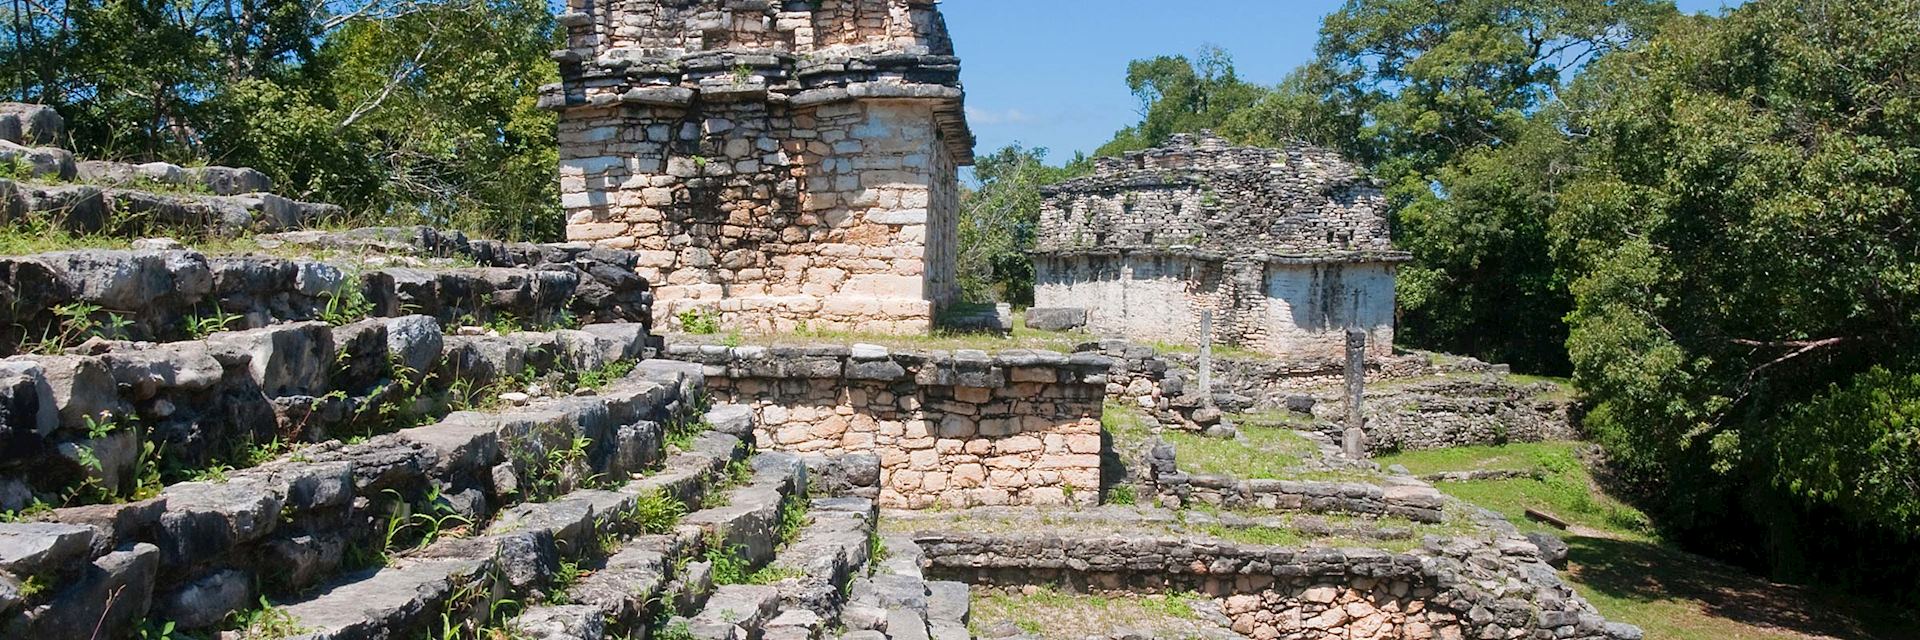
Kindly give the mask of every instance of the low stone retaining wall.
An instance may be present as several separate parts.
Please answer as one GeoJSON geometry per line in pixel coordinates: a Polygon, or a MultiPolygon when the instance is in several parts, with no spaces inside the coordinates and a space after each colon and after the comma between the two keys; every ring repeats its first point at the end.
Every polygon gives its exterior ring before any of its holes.
{"type": "Polygon", "coordinates": [[[923,531],[915,536],[927,559],[929,574],[979,584],[1058,584],[1081,590],[1155,592],[1189,590],[1220,597],[1236,631],[1261,640],[1287,637],[1376,639],[1547,638],[1578,640],[1639,640],[1638,628],[1607,622],[1539,560],[1539,548],[1510,532],[1485,539],[1454,538],[1408,554],[1361,549],[1271,547],[1169,537],[1070,537],[1051,532],[995,534],[923,531]]]}
{"type": "Polygon", "coordinates": [[[876,455],[879,468],[879,503],[886,507],[924,508],[936,505],[1094,504],[1101,492],[1100,463],[1103,447],[1099,422],[1110,361],[1098,355],[1026,351],[996,353],[894,351],[871,345],[732,347],[717,345],[669,344],[665,357],[701,363],[716,400],[752,406],[759,416],[758,444],[763,448],[793,451],[811,456],[876,455]]]}
{"type": "Polygon", "coordinates": [[[1164,506],[1176,509],[1198,504],[1234,509],[1256,509],[1403,517],[1417,522],[1438,523],[1444,520],[1444,497],[1432,487],[1417,483],[1393,484],[1386,486],[1356,482],[1239,479],[1228,476],[1168,474],[1157,476],[1159,496],[1164,506]]]}

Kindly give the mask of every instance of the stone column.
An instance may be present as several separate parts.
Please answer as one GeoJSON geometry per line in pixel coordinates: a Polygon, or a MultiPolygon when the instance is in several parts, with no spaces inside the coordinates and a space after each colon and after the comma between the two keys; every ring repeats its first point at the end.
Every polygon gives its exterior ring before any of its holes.
{"type": "Polygon", "coordinates": [[[1211,363],[1211,346],[1214,340],[1213,329],[1213,310],[1202,310],[1200,318],[1200,347],[1198,363],[1198,390],[1201,395],[1201,406],[1209,407],[1213,405],[1213,395],[1211,389],[1212,370],[1211,363]]]}
{"type": "Polygon", "coordinates": [[[1365,359],[1367,336],[1363,329],[1349,328],[1346,334],[1346,367],[1345,371],[1346,393],[1346,424],[1342,441],[1342,451],[1347,458],[1357,460],[1365,458],[1367,453],[1366,449],[1362,406],[1365,371],[1365,359]]]}

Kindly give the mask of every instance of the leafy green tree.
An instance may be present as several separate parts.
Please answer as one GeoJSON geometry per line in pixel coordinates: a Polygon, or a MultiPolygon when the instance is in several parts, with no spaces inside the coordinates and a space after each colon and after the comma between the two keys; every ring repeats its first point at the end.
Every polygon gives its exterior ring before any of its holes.
{"type": "Polygon", "coordinates": [[[1586,421],[1639,493],[1678,537],[1771,568],[1777,577],[1859,580],[1916,574],[1920,545],[1920,463],[1912,417],[1920,400],[1914,377],[1920,370],[1920,237],[1914,227],[1920,193],[1920,2],[1839,3],[1816,0],[1760,0],[1717,19],[1675,19],[1650,44],[1597,61],[1570,89],[1556,125],[1574,139],[1570,179],[1558,192],[1551,232],[1556,252],[1572,277],[1569,348],[1577,383],[1594,404],[1586,421]]]}
{"type": "Polygon", "coordinates": [[[13,99],[51,104],[68,119],[72,148],[86,157],[252,166],[272,175],[283,193],[341,204],[364,221],[424,222],[511,238],[556,239],[562,228],[552,171],[557,159],[552,116],[534,108],[537,88],[557,75],[546,53],[556,47],[557,28],[547,6],[538,0],[368,0],[316,2],[285,0],[58,0],[12,3],[8,38],[0,38],[0,90],[13,99]]]}
{"type": "Polygon", "coordinates": [[[1217,47],[1205,47],[1194,60],[1178,55],[1131,61],[1126,80],[1131,91],[1141,102],[1142,122],[1117,132],[1113,140],[1098,149],[1095,155],[1111,155],[1158,146],[1174,133],[1189,133],[1222,127],[1233,114],[1258,102],[1266,90],[1238,79],[1230,54],[1217,47]]]}
{"type": "Polygon", "coordinates": [[[1062,168],[1045,164],[1046,148],[1027,148],[1014,144],[977,158],[974,170],[978,186],[963,193],[959,232],[958,275],[965,299],[975,302],[1008,302],[1020,305],[1032,304],[1034,292],[1034,269],[1030,254],[1043,201],[1041,187],[1085,174],[1091,166],[1082,156],[1062,168]]]}
{"type": "Polygon", "coordinates": [[[1257,104],[1230,117],[1225,132],[1234,139],[1265,145],[1297,139],[1335,147],[1369,166],[1386,185],[1398,244],[1412,252],[1416,260],[1402,269],[1399,286],[1402,313],[1400,336],[1409,344],[1481,356],[1532,370],[1556,372],[1565,370],[1563,316],[1571,305],[1563,281],[1556,275],[1545,232],[1554,157],[1562,141],[1556,131],[1533,124],[1534,115],[1550,106],[1564,74],[1642,38],[1651,27],[1674,13],[1670,3],[1654,0],[1597,1],[1591,0],[1352,0],[1324,20],[1315,58],[1257,104]]]}

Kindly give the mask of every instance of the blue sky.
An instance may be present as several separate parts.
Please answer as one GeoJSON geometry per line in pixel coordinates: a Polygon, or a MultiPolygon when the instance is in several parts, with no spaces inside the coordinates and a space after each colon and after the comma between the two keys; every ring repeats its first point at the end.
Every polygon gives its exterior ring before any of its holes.
{"type": "MultiPolygon", "coordinates": [[[[1048,148],[1052,162],[1065,161],[1076,151],[1091,152],[1117,130],[1138,121],[1138,104],[1125,85],[1125,68],[1130,60],[1166,54],[1192,54],[1205,44],[1219,45],[1234,56],[1238,73],[1244,80],[1267,85],[1279,83],[1288,71],[1311,58],[1320,17],[1344,3],[1339,0],[949,0],[940,4],[962,60],[970,120],[978,139],[977,151],[986,153],[1013,142],[1048,148]]],[[[1679,6],[1686,11],[1713,11],[1740,3],[1736,0],[1679,0],[1679,6]]]]}

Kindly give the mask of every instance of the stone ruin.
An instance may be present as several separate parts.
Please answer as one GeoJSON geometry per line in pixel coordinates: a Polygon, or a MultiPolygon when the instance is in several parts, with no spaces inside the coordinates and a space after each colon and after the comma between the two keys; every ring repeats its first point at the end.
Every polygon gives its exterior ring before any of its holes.
{"type": "MultiPolygon", "coordinates": [[[[130,238],[161,232],[250,236],[260,251],[222,254],[152,237],[126,247],[0,257],[0,638],[52,640],[149,637],[168,626],[197,637],[356,640],[513,637],[534,640],[958,640],[970,638],[974,590],[1050,585],[1097,592],[1200,593],[1194,616],[1237,638],[1639,640],[1637,628],[1608,622],[1554,573],[1566,547],[1443,494],[1425,481],[1342,457],[1326,435],[1301,427],[1315,449],[1282,478],[1197,473],[1169,441],[1122,442],[1105,420],[1111,407],[1130,407],[1169,429],[1221,426],[1220,405],[1315,410],[1292,392],[1323,369],[1221,369],[1222,394],[1195,386],[1184,357],[1114,338],[1070,352],[939,350],[817,343],[705,344],[655,335],[653,323],[697,304],[737,327],[777,330],[887,321],[890,331],[923,332],[951,285],[951,165],[966,161],[957,80],[932,2],[631,1],[573,8],[563,87],[548,95],[570,140],[605,136],[596,161],[572,154],[563,167],[575,236],[610,233],[593,243],[506,244],[423,227],[291,232],[330,209],[274,197],[251,170],[80,162],[54,147],[60,119],[46,108],[0,104],[0,159],[11,163],[6,221],[130,238]],[[1293,541],[1240,535],[1284,529],[1293,541]]],[[[1448,442],[1418,429],[1434,406],[1473,433],[1514,401],[1399,408],[1410,442],[1448,442]]],[[[1397,356],[1376,363],[1381,377],[1424,378],[1453,372],[1397,356]]]]}
{"type": "Polygon", "coordinates": [[[955,265],[958,206],[957,167],[971,165],[973,139],[964,116],[958,61],[940,14],[932,0],[571,0],[563,16],[568,48],[557,53],[563,82],[544,89],[541,104],[560,113],[560,183],[569,239],[636,251],[643,275],[656,284],[658,321],[671,326],[684,311],[712,315],[724,328],[781,334],[799,329],[927,334],[937,313],[958,299],[955,265]]]}
{"type": "Polygon", "coordinates": [[[1203,315],[1211,315],[1214,342],[1302,360],[1339,360],[1347,328],[1366,330],[1370,357],[1392,355],[1394,316],[1394,282],[1397,265],[1411,258],[1391,246],[1382,192],[1357,168],[1330,151],[1298,143],[1284,150],[1232,147],[1217,136],[1176,134],[1164,147],[1096,160],[1095,174],[1045,188],[1036,251],[1036,307],[1029,318],[1051,318],[1043,324],[1058,327],[1082,322],[1096,332],[1175,344],[1200,342],[1203,315]],[[1049,317],[1074,315],[1064,322],[1049,317]]]}
{"type": "Polygon", "coordinates": [[[64,120],[51,107],[6,102],[0,107],[0,167],[0,224],[20,225],[37,224],[75,234],[135,235],[154,229],[194,229],[201,233],[224,236],[285,230],[340,217],[342,208],[330,204],[301,202],[274,195],[269,177],[252,169],[215,166],[185,167],[163,162],[133,163],[76,159],[71,152],[56,146],[65,132],[64,120]]]}

